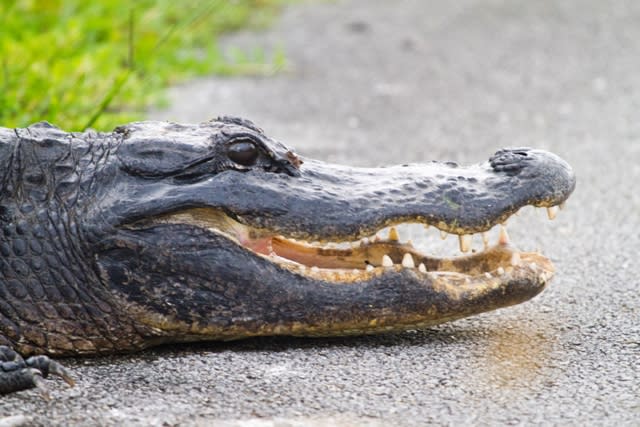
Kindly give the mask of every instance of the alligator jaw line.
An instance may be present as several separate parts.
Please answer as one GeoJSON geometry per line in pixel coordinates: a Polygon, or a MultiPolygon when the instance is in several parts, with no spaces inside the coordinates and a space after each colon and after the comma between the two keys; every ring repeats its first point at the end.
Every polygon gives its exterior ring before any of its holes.
{"type": "MultiPolygon", "coordinates": [[[[395,226],[388,227],[388,237],[381,237],[379,233],[354,242],[312,243],[285,237],[268,231],[242,224],[219,210],[206,208],[195,208],[154,218],[150,222],[154,224],[186,224],[205,228],[213,233],[222,235],[256,254],[292,272],[318,280],[337,283],[349,283],[369,279],[375,275],[395,272],[400,273],[405,270],[434,279],[443,279],[456,283],[469,284],[481,281],[502,280],[517,276],[532,278],[546,282],[554,275],[554,268],[550,261],[538,252],[520,252],[512,246],[506,228],[500,224],[496,245],[490,245],[488,233],[482,233],[484,250],[470,254],[473,235],[458,235],[460,251],[465,255],[455,257],[439,258],[426,255],[415,249],[410,241],[402,242],[395,226]]],[[[555,219],[560,206],[547,207],[548,219],[555,219]]],[[[448,233],[441,231],[442,239],[446,238],[448,233]]]]}

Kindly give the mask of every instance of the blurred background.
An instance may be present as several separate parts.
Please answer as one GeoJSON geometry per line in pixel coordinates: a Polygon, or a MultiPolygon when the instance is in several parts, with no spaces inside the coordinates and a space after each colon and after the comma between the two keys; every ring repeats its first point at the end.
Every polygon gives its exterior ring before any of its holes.
{"type": "Polygon", "coordinates": [[[47,120],[63,128],[76,131],[91,127],[101,130],[109,130],[119,124],[143,118],[148,108],[167,102],[162,90],[170,85],[197,76],[208,75],[270,74],[281,68],[284,58],[278,54],[267,59],[260,50],[254,49],[232,52],[225,57],[221,53],[218,41],[221,34],[243,28],[261,29],[269,24],[286,0],[187,0],[183,1],[153,0],[130,1],[118,0],[85,1],[77,0],[0,0],[0,124],[9,127],[22,127],[39,120],[47,120]]]}

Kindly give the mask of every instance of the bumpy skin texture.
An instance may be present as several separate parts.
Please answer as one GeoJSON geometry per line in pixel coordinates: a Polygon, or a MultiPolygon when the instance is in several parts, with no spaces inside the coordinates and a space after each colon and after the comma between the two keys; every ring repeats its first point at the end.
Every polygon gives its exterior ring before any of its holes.
{"type": "MultiPolygon", "coordinates": [[[[371,234],[385,225],[415,219],[459,235],[487,230],[525,205],[552,206],[563,202],[573,190],[576,181],[568,165],[552,153],[529,149],[501,150],[483,164],[466,167],[439,162],[374,169],[358,169],[302,159],[247,120],[223,118],[195,125],[154,122],[131,123],[108,133],[67,133],[45,122],[22,129],[0,129],[0,342],[24,354],[74,355],[133,351],[161,343],[205,339],[230,339],[267,334],[322,335],[363,332],[435,324],[527,300],[541,291],[546,283],[517,276],[480,291],[461,286],[454,291],[411,271],[393,269],[343,287],[290,271],[205,228],[184,224],[142,224],[149,218],[193,208],[219,209],[238,222],[294,238],[352,240],[371,234]],[[247,141],[258,147],[260,153],[251,167],[234,162],[228,154],[231,146],[247,141]]],[[[5,376],[0,371],[0,390],[5,376]]]]}

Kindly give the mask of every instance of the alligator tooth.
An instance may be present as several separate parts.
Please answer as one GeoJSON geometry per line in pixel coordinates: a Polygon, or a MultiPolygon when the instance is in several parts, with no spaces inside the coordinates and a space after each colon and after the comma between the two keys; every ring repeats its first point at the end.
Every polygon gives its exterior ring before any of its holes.
{"type": "Polygon", "coordinates": [[[488,272],[485,272],[484,274],[487,279],[489,279],[493,278],[492,274],[488,272]]]}
{"type": "Polygon", "coordinates": [[[427,230],[429,229],[430,225],[428,224],[423,224],[424,229],[427,230]]]}
{"type": "Polygon", "coordinates": [[[353,269],[352,272],[354,274],[358,274],[361,272],[357,269],[353,269]]]}
{"type": "Polygon", "coordinates": [[[384,256],[383,254],[382,260],[381,262],[383,267],[391,267],[393,266],[393,262],[391,258],[389,256],[385,254],[384,256]]]}
{"type": "Polygon", "coordinates": [[[500,275],[504,275],[505,271],[503,267],[499,267],[497,270],[497,274],[500,275]]]}
{"type": "Polygon", "coordinates": [[[410,253],[405,253],[402,260],[402,266],[406,268],[415,268],[415,263],[413,258],[410,253]]]}
{"type": "Polygon", "coordinates": [[[484,248],[485,249],[487,249],[488,248],[490,243],[489,238],[489,234],[488,232],[484,232],[482,233],[482,237],[484,248]]]}
{"type": "Polygon", "coordinates": [[[531,269],[535,270],[537,268],[537,264],[533,262],[531,263],[529,264],[531,265],[529,265],[531,269]]]}
{"type": "Polygon", "coordinates": [[[369,238],[365,237],[360,241],[359,246],[362,247],[368,245],[370,242],[369,238]]]}
{"type": "Polygon", "coordinates": [[[399,235],[396,228],[395,227],[391,227],[389,231],[388,240],[391,241],[399,241],[399,235]]]}
{"type": "Polygon", "coordinates": [[[509,236],[505,227],[501,225],[500,227],[499,238],[498,243],[501,245],[509,245],[510,241],[509,236]]]}
{"type": "Polygon", "coordinates": [[[314,273],[318,273],[319,272],[319,268],[316,266],[312,266],[310,269],[310,271],[314,273]]]}
{"type": "Polygon", "coordinates": [[[514,252],[512,255],[510,262],[512,266],[516,267],[517,266],[520,264],[521,260],[520,254],[518,252],[514,252]]]}
{"type": "Polygon", "coordinates": [[[413,242],[410,238],[405,244],[406,246],[413,247],[413,242]]]}
{"type": "Polygon", "coordinates": [[[547,207],[547,214],[549,219],[551,220],[555,219],[559,210],[559,207],[557,206],[547,207]]]}
{"type": "Polygon", "coordinates": [[[460,235],[459,238],[459,244],[461,252],[466,253],[467,251],[468,253],[471,248],[472,242],[472,235],[460,235]]]}
{"type": "Polygon", "coordinates": [[[368,263],[365,269],[367,272],[371,272],[375,269],[373,265],[369,264],[368,263]]]}
{"type": "Polygon", "coordinates": [[[425,263],[420,263],[418,267],[418,270],[422,273],[427,273],[427,270],[424,264],[425,263]]]}
{"type": "Polygon", "coordinates": [[[442,240],[445,240],[447,238],[448,234],[446,231],[442,230],[440,230],[440,236],[442,240]]]}
{"type": "Polygon", "coordinates": [[[382,240],[380,236],[376,234],[374,238],[374,242],[380,242],[382,240]]]}
{"type": "Polygon", "coordinates": [[[560,210],[563,210],[566,206],[566,201],[563,202],[558,205],[560,210]]]}
{"type": "Polygon", "coordinates": [[[302,272],[305,272],[306,270],[306,266],[302,264],[299,266],[299,270],[302,272]]]}

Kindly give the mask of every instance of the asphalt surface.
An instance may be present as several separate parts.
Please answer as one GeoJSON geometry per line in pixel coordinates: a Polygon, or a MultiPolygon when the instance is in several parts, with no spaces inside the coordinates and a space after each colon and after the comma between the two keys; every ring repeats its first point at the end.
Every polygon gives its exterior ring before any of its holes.
{"type": "MultiPolygon", "coordinates": [[[[30,423],[46,425],[217,425],[221,426],[440,425],[640,425],[640,190],[640,2],[611,0],[535,1],[526,0],[398,1],[347,0],[292,5],[267,33],[243,33],[227,39],[227,48],[263,46],[266,52],[283,49],[290,65],[277,76],[256,78],[206,79],[173,89],[171,108],[150,117],[183,121],[201,121],[223,113],[247,116],[305,156],[356,165],[376,165],[440,159],[471,163],[484,161],[502,146],[531,146],[553,150],[574,165],[579,184],[566,209],[551,223],[543,212],[527,209],[508,224],[513,241],[523,249],[543,248],[559,270],[549,289],[531,302],[424,331],[384,336],[325,340],[271,339],[167,347],[130,356],[64,361],[78,376],[78,385],[71,390],[59,381],[51,383],[53,402],[46,403],[34,392],[25,392],[0,400],[0,416],[20,415],[30,423]]],[[[400,232],[426,247],[440,240],[435,233],[405,229],[400,232]]]]}

